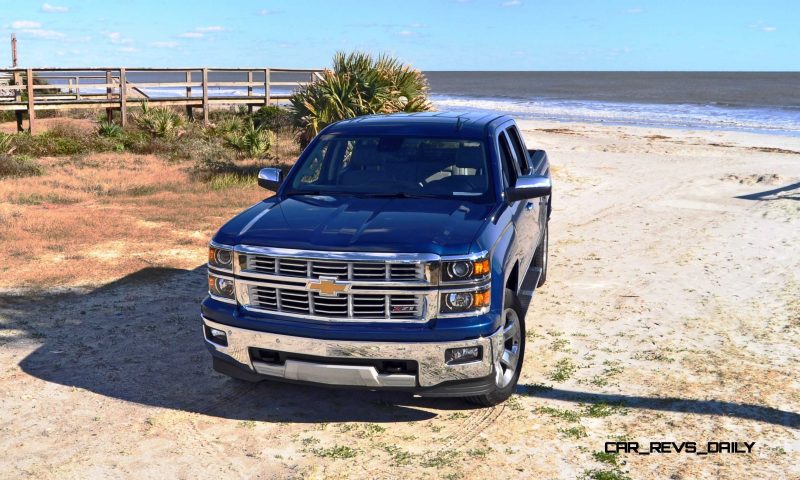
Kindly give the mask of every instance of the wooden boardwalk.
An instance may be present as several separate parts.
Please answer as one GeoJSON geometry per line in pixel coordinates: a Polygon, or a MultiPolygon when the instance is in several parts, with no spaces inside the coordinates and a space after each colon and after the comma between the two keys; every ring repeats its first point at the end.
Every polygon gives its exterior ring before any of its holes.
{"type": "Polygon", "coordinates": [[[35,112],[45,110],[105,109],[110,122],[115,110],[120,112],[120,121],[123,126],[127,123],[129,108],[146,101],[151,106],[184,106],[191,118],[196,107],[202,109],[204,122],[208,124],[209,110],[215,106],[243,105],[250,109],[287,100],[294,89],[314,81],[322,70],[316,69],[252,68],[134,68],[115,67],[111,68],[54,68],[0,69],[0,111],[17,111],[18,128],[22,128],[23,113],[28,113],[28,131],[35,132],[35,112]]]}

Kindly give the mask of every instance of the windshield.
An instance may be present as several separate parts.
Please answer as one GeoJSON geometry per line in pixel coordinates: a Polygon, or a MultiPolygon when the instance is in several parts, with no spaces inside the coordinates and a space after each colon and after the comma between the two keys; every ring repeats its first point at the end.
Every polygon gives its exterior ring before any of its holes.
{"type": "Polygon", "coordinates": [[[393,197],[436,197],[440,198],[469,197],[474,200],[490,199],[491,185],[483,142],[474,140],[428,138],[404,136],[351,136],[325,135],[320,140],[294,176],[286,194],[344,194],[393,197]]]}

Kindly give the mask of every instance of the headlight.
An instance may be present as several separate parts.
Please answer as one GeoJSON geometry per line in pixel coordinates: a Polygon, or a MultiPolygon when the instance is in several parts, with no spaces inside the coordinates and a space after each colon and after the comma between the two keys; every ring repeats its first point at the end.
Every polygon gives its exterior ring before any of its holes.
{"type": "Polygon", "coordinates": [[[488,258],[474,260],[465,260],[449,261],[443,262],[443,281],[454,281],[478,279],[488,276],[490,272],[490,262],[488,258]]]}
{"type": "Polygon", "coordinates": [[[457,313],[474,312],[490,305],[490,288],[476,291],[459,291],[445,292],[441,294],[440,305],[440,313],[457,313]]]}
{"type": "Polygon", "coordinates": [[[235,301],[234,286],[234,282],[232,278],[222,277],[209,272],[208,275],[208,290],[210,295],[221,300],[226,300],[235,301]]]}
{"type": "Polygon", "coordinates": [[[211,245],[209,248],[209,257],[208,262],[210,267],[225,270],[232,270],[233,254],[232,249],[218,247],[218,246],[211,245]]]}

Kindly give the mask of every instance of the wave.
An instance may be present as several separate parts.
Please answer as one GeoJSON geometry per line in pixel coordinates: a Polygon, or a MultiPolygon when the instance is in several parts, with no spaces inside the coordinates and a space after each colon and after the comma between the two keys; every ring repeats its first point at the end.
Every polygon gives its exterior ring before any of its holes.
{"type": "Polygon", "coordinates": [[[459,96],[431,95],[431,99],[437,110],[455,110],[500,112],[524,119],[537,119],[573,122],[606,123],[624,125],[696,129],[735,130],[776,133],[800,136],[800,108],[728,108],[716,105],[672,104],[647,104],[538,99],[482,98],[459,96]]]}

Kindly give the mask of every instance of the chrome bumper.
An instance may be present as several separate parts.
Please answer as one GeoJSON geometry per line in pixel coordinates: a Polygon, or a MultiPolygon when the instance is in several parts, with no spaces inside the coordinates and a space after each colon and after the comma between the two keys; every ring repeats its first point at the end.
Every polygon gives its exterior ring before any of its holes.
{"type": "Polygon", "coordinates": [[[208,327],[224,331],[227,336],[227,347],[217,344],[205,338],[211,348],[260,374],[291,380],[346,386],[415,388],[420,387],[431,387],[447,381],[476,379],[489,376],[503,351],[502,345],[503,339],[502,328],[490,336],[471,340],[450,342],[378,342],[325,340],[281,335],[238,328],[217,323],[203,317],[203,321],[208,327]],[[380,373],[372,366],[344,365],[335,364],[336,359],[370,359],[416,361],[418,368],[417,375],[380,373]],[[259,348],[283,352],[330,358],[331,364],[288,359],[282,364],[272,364],[251,360],[249,348],[259,348]],[[483,358],[473,362],[451,365],[445,364],[445,352],[449,348],[482,346],[483,358]]]}

